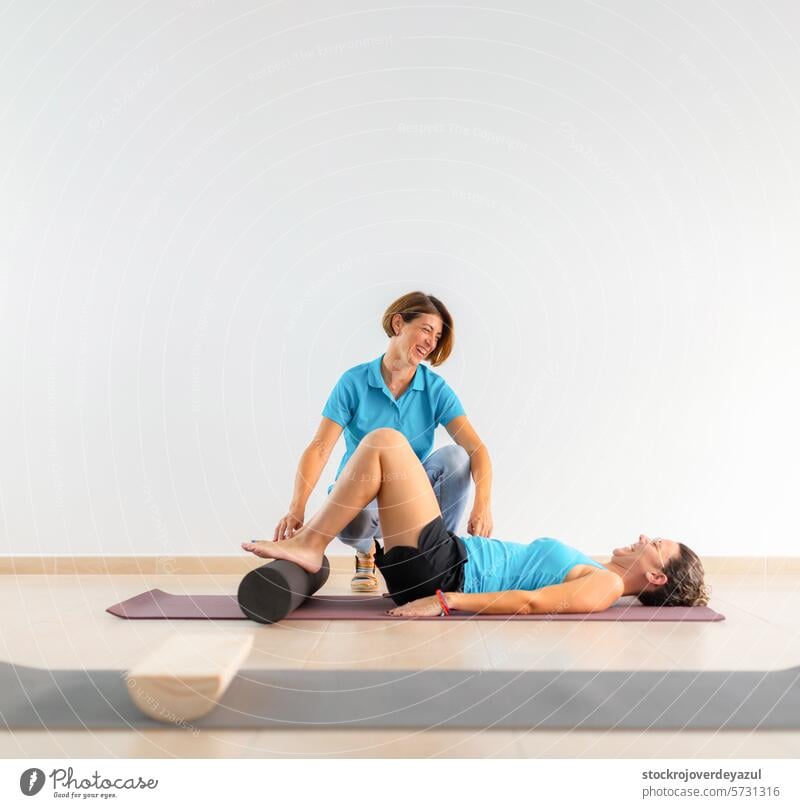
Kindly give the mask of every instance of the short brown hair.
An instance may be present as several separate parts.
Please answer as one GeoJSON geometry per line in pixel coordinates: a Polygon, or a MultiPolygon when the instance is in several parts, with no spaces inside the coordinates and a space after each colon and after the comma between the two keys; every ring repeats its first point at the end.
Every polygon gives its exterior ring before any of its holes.
{"type": "Polygon", "coordinates": [[[679,543],[680,553],[666,563],[663,570],[668,579],[666,583],[657,589],[639,592],[638,599],[644,606],[707,606],[711,589],[704,583],[704,569],[700,558],[685,544],[679,543]]]}
{"type": "Polygon", "coordinates": [[[382,323],[385,333],[390,337],[395,336],[392,326],[392,319],[396,314],[400,314],[405,322],[409,322],[424,314],[429,314],[439,316],[443,324],[442,335],[436,346],[427,358],[431,365],[435,367],[441,364],[448,358],[452,351],[454,342],[454,326],[452,317],[442,302],[435,296],[416,291],[402,296],[393,302],[385,311],[382,319],[382,323]]]}

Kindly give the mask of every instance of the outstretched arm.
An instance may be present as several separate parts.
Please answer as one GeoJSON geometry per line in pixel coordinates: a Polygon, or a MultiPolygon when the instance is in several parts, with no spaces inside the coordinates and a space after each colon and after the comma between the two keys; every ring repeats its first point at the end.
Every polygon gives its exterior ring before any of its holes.
{"type": "MultiPolygon", "coordinates": [[[[621,578],[613,573],[602,570],[597,570],[567,582],[553,585],[536,590],[514,590],[486,593],[443,592],[448,608],[458,611],[487,614],[534,614],[587,613],[606,610],[622,595],[623,587],[621,578]]],[[[390,614],[408,616],[434,615],[439,613],[439,600],[435,597],[420,599],[390,610],[390,614]]]]}
{"type": "Polygon", "coordinates": [[[332,450],[342,433],[343,427],[333,420],[323,417],[315,435],[301,456],[295,476],[292,499],[288,511],[277,524],[274,533],[273,540],[280,540],[289,538],[304,524],[306,504],[321,475],[322,471],[327,463],[332,450]]]}
{"type": "Polygon", "coordinates": [[[471,472],[475,486],[475,500],[468,520],[467,531],[470,535],[491,536],[493,529],[493,521],[491,511],[492,466],[488,450],[467,418],[462,415],[454,418],[444,426],[455,442],[466,450],[470,458],[471,472]]]}
{"type": "Polygon", "coordinates": [[[470,594],[457,592],[445,594],[447,605],[454,609],[471,612],[494,613],[548,614],[557,613],[588,613],[608,609],[622,594],[622,579],[613,573],[601,570],[597,570],[569,581],[535,590],[513,590],[496,593],[480,593],[470,594]]]}

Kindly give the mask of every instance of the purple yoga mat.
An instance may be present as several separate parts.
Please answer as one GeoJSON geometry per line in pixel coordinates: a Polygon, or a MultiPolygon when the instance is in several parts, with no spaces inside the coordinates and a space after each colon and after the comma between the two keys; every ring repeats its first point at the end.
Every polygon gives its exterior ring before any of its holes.
{"type": "MultiPolygon", "coordinates": [[[[235,595],[174,595],[158,589],[153,589],[109,607],[106,611],[119,617],[129,619],[247,619],[239,607],[235,595]]],[[[447,619],[500,620],[635,621],[682,622],[707,622],[723,620],[724,616],[707,607],[645,607],[627,598],[605,611],[587,614],[506,615],[499,614],[481,615],[454,611],[447,619]]],[[[395,604],[390,599],[378,596],[342,595],[315,595],[284,619],[299,620],[440,620],[439,616],[410,618],[389,616],[385,612],[395,604]]]]}

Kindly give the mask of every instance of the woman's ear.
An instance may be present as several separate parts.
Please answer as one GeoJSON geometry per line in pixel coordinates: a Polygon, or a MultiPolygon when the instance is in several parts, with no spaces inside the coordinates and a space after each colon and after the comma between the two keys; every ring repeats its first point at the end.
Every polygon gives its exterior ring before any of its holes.
{"type": "Polygon", "coordinates": [[[646,572],[646,576],[648,583],[658,587],[658,586],[662,586],[668,582],[668,578],[662,571],[650,570],[646,572]]]}
{"type": "Polygon", "coordinates": [[[404,321],[402,315],[398,313],[393,316],[392,321],[392,329],[395,336],[399,335],[403,325],[404,321]]]}

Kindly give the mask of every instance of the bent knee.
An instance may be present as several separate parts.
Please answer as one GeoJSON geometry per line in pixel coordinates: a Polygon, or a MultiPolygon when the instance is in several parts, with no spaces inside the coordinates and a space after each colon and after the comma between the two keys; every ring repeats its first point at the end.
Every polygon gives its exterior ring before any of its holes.
{"type": "Polygon", "coordinates": [[[396,429],[388,427],[374,429],[365,435],[363,441],[373,448],[382,448],[393,447],[404,444],[409,444],[406,436],[400,431],[396,429]]]}
{"type": "Polygon", "coordinates": [[[350,542],[357,542],[374,537],[378,525],[378,520],[375,512],[370,511],[370,509],[365,508],[357,514],[355,518],[339,532],[339,538],[347,543],[350,542]]]}
{"type": "Polygon", "coordinates": [[[469,454],[464,447],[457,444],[453,444],[445,446],[438,450],[441,454],[443,461],[448,465],[455,467],[460,467],[464,465],[469,466],[471,462],[469,454]]]}
{"type": "Polygon", "coordinates": [[[437,450],[436,455],[444,470],[448,475],[461,473],[469,475],[471,467],[471,459],[469,454],[461,445],[453,444],[441,448],[437,450]]]}

